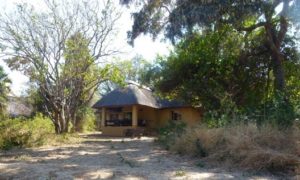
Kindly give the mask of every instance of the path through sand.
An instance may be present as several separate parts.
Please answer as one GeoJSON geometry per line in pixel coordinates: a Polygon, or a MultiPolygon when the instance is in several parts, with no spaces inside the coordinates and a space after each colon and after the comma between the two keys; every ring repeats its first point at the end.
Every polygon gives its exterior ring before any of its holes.
{"type": "Polygon", "coordinates": [[[0,152],[0,179],[59,179],[63,180],[70,179],[150,179],[154,180],[167,179],[276,179],[272,177],[255,176],[239,172],[228,172],[218,169],[210,169],[206,167],[199,167],[199,160],[187,158],[172,154],[162,149],[154,142],[154,138],[144,137],[140,139],[120,138],[107,138],[103,137],[99,134],[90,134],[88,135],[82,135],[84,140],[81,144],[71,145],[66,145],[62,147],[49,147],[26,149],[17,149],[4,152],[0,152]]]}

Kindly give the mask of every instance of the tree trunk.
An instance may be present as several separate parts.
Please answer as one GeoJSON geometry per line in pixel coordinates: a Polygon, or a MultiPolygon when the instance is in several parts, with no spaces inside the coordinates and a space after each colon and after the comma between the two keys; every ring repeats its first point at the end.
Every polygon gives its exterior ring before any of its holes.
{"type": "Polygon", "coordinates": [[[54,112],[54,120],[53,120],[55,128],[55,132],[56,134],[60,134],[61,132],[61,128],[59,118],[59,114],[56,110],[56,112],[54,112]]]}
{"type": "Polygon", "coordinates": [[[271,58],[273,72],[274,74],[275,79],[274,84],[275,91],[282,93],[284,93],[286,84],[285,83],[285,78],[283,64],[283,56],[280,51],[281,43],[282,40],[279,40],[277,36],[277,34],[274,28],[271,23],[267,23],[265,26],[267,43],[272,59],[271,58]]]}
{"type": "Polygon", "coordinates": [[[54,118],[55,133],[58,134],[67,133],[68,131],[68,125],[69,121],[68,118],[66,118],[64,111],[65,110],[62,110],[54,112],[55,113],[54,118]]]}
{"type": "Polygon", "coordinates": [[[274,84],[275,90],[276,90],[280,92],[284,92],[285,90],[285,81],[283,65],[282,63],[283,59],[282,55],[276,51],[272,51],[272,59],[273,71],[275,79],[274,84]]]}
{"type": "Polygon", "coordinates": [[[55,123],[54,125],[55,127],[55,132],[56,134],[60,134],[60,129],[59,125],[55,123]]]}

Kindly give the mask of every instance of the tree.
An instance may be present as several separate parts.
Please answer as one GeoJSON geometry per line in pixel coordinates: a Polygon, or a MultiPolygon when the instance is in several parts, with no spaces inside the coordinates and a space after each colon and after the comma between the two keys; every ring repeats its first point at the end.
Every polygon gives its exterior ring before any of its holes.
{"type": "MultiPolygon", "coordinates": [[[[237,30],[244,33],[245,39],[250,34],[259,30],[263,30],[265,38],[263,43],[267,48],[267,52],[271,57],[271,66],[275,77],[274,84],[274,88],[280,92],[285,92],[286,84],[283,65],[284,59],[282,52],[283,42],[290,26],[289,22],[299,23],[299,16],[300,2],[295,0],[270,0],[264,1],[260,0],[248,1],[235,1],[213,0],[209,1],[187,0],[178,0],[174,1],[166,0],[149,0],[144,2],[140,11],[133,14],[134,22],[132,29],[128,36],[132,44],[134,39],[142,33],[150,33],[155,38],[163,29],[166,33],[166,37],[175,42],[179,39],[195,31],[215,30],[225,24],[231,25],[237,30]],[[282,6],[281,10],[275,10],[280,8],[282,6]]],[[[125,4],[132,2],[131,0],[122,0],[121,2],[125,4]]]]}
{"type": "Polygon", "coordinates": [[[215,32],[208,33],[204,36],[196,33],[176,45],[174,51],[164,61],[161,65],[161,69],[159,73],[157,86],[160,91],[176,98],[179,98],[197,106],[203,105],[206,110],[216,109],[220,108],[222,99],[227,95],[231,96],[232,100],[238,105],[242,107],[260,103],[263,99],[263,93],[265,82],[268,81],[266,74],[268,62],[262,57],[256,57],[256,62],[249,58],[238,60],[244,51],[240,48],[242,41],[242,35],[230,28],[231,27],[226,27],[215,32]],[[243,66],[239,65],[243,62],[243,66]]]}
{"type": "MultiPolygon", "coordinates": [[[[269,62],[270,57],[266,54],[267,48],[260,45],[264,35],[261,32],[251,36],[249,43],[246,48],[240,48],[243,44],[243,34],[235,30],[230,26],[225,26],[215,31],[206,33],[205,36],[198,33],[189,36],[176,45],[174,49],[169,56],[161,58],[159,65],[159,71],[153,76],[156,87],[163,95],[172,99],[180,99],[196,106],[202,106],[205,111],[205,116],[213,116],[213,118],[203,118],[213,120],[212,124],[223,125],[230,122],[243,119],[238,117],[241,115],[259,123],[263,121],[284,127],[291,125],[294,119],[294,107],[289,104],[282,103],[281,97],[273,98],[275,93],[272,87],[272,81],[273,75],[270,73],[269,62]],[[252,118],[254,111],[257,118],[252,118]],[[251,56],[247,56],[248,52],[251,56]]],[[[284,65],[288,66],[285,78],[287,79],[287,93],[296,100],[300,89],[297,82],[299,79],[299,64],[296,50],[289,39],[285,39],[286,46],[282,50],[287,61],[284,65]]]]}
{"type": "Polygon", "coordinates": [[[80,126],[84,120],[84,110],[91,104],[89,104],[93,97],[97,89],[101,83],[111,78],[115,74],[109,74],[111,77],[108,76],[108,67],[101,68],[95,65],[93,57],[90,54],[88,47],[88,40],[80,33],[76,33],[69,38],[66,43],[66,47],[64,55],[65,61],[62,67],[62,71],[61,75],[64,86],[65,96],[67,97],[66,101],[68,105],[65,108],[66,114],[70,116],[69,118],[72,122],[74,130],[80,130],[80,126]]]}
{"type": "Polygon", "coordinates": [[[8,98],[7,100],[7,96],[10,90],[9,85],[11,82],[11,80],[9,79],[2,66],[0,66],[0,114],[3,115],[5,113],[6,105],[8,98]]]}
{"type": "Polygon", "coordinates": [[[131,81],[135,82],[142,85],[142,84],[147,86],[149,85],[147,80],[149,72],[149,68],[153,66],[142,57],[138,55],[137,55],[130,60],[117,60],[115,64],[114,63],[115,71],[115,77],[109,81],[107,81],[101,84],[98,91],[100,96],[103,96],[114,90],[114,89],[119,88],[126,85],[126,82],[131,81]]]}
{"type": "Polygon", "coordinates": [[[129,60],[125,60],[120,62],[115,66],[119,67],[120,70],[123,74],[125,82],[126,81],[133,81],[142,84],[143,79],[143,75],[146,70],[146,68],[151,64],[141,56],[136,56],[129,60]]]}
{"type": "Polygon", "coordinates": [[[87,103],[101,82],[109,78],[113,71],[110,65],[105,62],[108,57],[118,53],[118,49],[112,45],[113,39],[116,33],[116,23],[120,16],[119,12],[109,0],[103,3],[96,1],[66,1],[44,0],[46,8],[41,12],[26,4],[18,5],[15,14],[1,14],[0,33],[1,46],[3,50],[2,54],[7,57],[6,63],[13,69],[20,70],[30,77],[31,82],[36,84],[45,103],[45,107],[55,126],[56,133],[61,133],[68,132],[68,126],[70,122],[74,123],[77,109],[83,104],[87,103]]]}

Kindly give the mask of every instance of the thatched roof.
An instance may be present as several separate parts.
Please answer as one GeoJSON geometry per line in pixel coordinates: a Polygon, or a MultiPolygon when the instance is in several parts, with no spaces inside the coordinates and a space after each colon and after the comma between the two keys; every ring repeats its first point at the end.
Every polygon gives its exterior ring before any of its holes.
{"type": "Polygon", "coordinates": [[[153,92],[148,88],[140,86],[136,84],[130,84],[123,88],[119,88],[114,90],[101,98],[93,107],[95,108],[120,106],[131,105],[142,105],[154,108],[160,108],[177,107],[181,107],[186,106],[182,103],[177,101],[171,101],[159,99],[159,98],[155,96],[153,92]]]}

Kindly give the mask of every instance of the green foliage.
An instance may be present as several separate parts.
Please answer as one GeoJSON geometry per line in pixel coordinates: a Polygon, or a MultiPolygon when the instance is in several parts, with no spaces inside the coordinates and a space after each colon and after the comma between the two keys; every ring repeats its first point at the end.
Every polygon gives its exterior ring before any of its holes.
{"type": "Polygon", "coordinates": [[[82,127],[80,128],[82,132],[92,132],[96,130],[96,116],[93,109],[92,109],[88,107],[84,108],[79,112],[79,116],[83,119],[80,122],[82,123],[78,126],[82,127]]]}
{"type": "Polygon", "coordinates": [[[167,149],[169,149],[171,146],[179,136],[185,132],[186,125],[184,122],[180,121],[169,121],[169,123],[164,127],[160,129],[159,130],[159,136],[158,141],[167,149]]]}
{"type": "Polygon", "coordinates": [[[268,78],[264,75],[266,62],[262,61],[254,61],[250,58],[244,57],[243,52],[240,47],[243,45],[242,40],[242,35],[228,26],[218,31],[208,33],[204,36],[200,34],[194,34],[176,45],[173,53],[168,57],[162,65],[159,80],[157,86],[159,90],[172,98],[187,100],[190,104],[201,105],[206,109],[211,110],[220,109],[222,101],[226,96],[230,96],[234,102],[240,106],[259,104],[263,99],[264,88],[263,87],[268,78]]]}
{"type": "MultiPolygon", "coordinates": [[[[64,3],[55,0],[42,2],[45,9],[43,12],[36,10],[31,3],[23,3],[17,5],[13,15],[10,13],[6,15],[0,14],[2,31],[4,32],[0,34],[2,40],[0,44],[2,48],[1,55],[7,57],[6,62],[11,69],[20,71],[27,75],[32,83],[37,86],[37,94],[41,95],[46,112],[53,122],[57,134],[68,132],[70,123],[76,124],[76,117],[79,109],[88,106],[92,98],[100,83],[115,78],[115,71],[110,64],[108,66],[105,59],[117,53],[118,49],[111,43],[117,33],[115,27],[117,21],[120,17],[120,13],[111,1],[100,2],[96,1],[71,1],[64,3]]],[[[38,99],[36,103],[41,103],[38,99]]]]}
{"type": "Polygon", "coordinates": [[[290,127],[292,126],[295,119],[296,119],[297,115],[295,111],[295,107],[286,99],[284,95],[278,94],[276,94],[275,97],[267,101],[263,104],[255,111],[258,116],[257,121],[258,124],[261,125],[264,123],[268,123],[278,127],[279,128],[283,128],[290,127]]]}
{"type": "Polygon", "coordinates": [[[102,67],[97,66],[95,58],[91,56],[88,45],[88,39],[80,33],[76,33],[67,40],[66,45],[66,50],[64,54],[66,60],[62,69],[62,73],[61,77],[65,80],[64,87],[64,92],[65,96],[69,97],[68,99],[70,106],[66,108],[69,113],[72,113],[73,118],[70,121],[75,131],[91,131],[95,129],[95,118],[92,111],[88,108],[92,100],[97,89],[101,83],[108,80],[108,79],[114,82],[120,82],[120,73],[116,67],[110,64],[106,65],[102,67]]]}
{"type": "Polygon", "coordinates": [[[220,127],[229,125],[233,123],[250,122],[254,122],[258,124],[268,121],[283,127],[287,127],[291,125],[295,118],[294,109],[300,104],[298,103],[300,88],[299,83],[299,67],[297,50],[295,49],[294,42],[287,37],[284,42],[286,46],[282,49],[285,53],[285,65],[287,84],[287,92],[282,94],[281,100],[275,93],[274,86],[271,82],[274,81],[274,74],[269,67],[270,59],[265,46],[260,45],[264,40],[263,34],[259,31],[248,35],[247,39],[248,44],[245,44],[243,34],[239,33],[229,26],[224,26],[216,31],[208,32],[204,36],[200,33],[193,34],[176,45],[174,50],[171,55],[162,59],[158,64],[160,67],[159,71],[155,73],[154,80],[157,88],[163,96],[173,99],[181,99],[193,105],[204,107],[204,114],[203,121],[207,123],[209,127],[220,127]]]}
{"type": "Polygon", "coordinates": [[[33,112],[34,114],[39,113],[41,113],[45,115],[47,114],[45,107],[45,105],[47,102],[43,98],[41,93],[38,87],[31,85],[26,91],[26,96],[25,94],[26,102],[29,104],[33,107],[33,112]]]}
{"type": "MultiPolygon", "coordinates": [[[[262,122],[261,118],[283,127],[290,126],[295,118],[294,110],[299,107],[299,58],[297,51],[296,35],[288,32],[299,31],[291,29],[291,25],[299,25],[297,10],[300,8],[300,3],[294,0],[262,1],[258,0],[250,1],[222,1],[218,0],[206,1],[183,1],[153,0],[142,3],[142,8],[133,15],[134,23],[128,37],[131,43],[142,33],[148,33],[156,38],[160,31],[164,31],[166,37],[176,45],[175,49],[162,66],[158,82],[158,88],[167,97],[186,100],[195,105],[204,107],[206,113],[205,118],[210,126],[217,127],[226,125],[239,120],[235,119],[254,119],[256,123],[262,122]],[[233,109],[227,108],[223,101],[228,98],[233,109]],[[236,118],[237,115],[244,118],[236,118]]],[[[133,0],[121,1],[126,4],[133,0]]]]}
{"type": "Polygon", "coordinates": [[[10,92],[9,85],[11,82],[9,78],[8,79],[8,75],[4,72],[4,70],[2,66],[0,66],[0,118],[4,115],[6,110],[7,97],[9,90],[10,92]]]}
{"type": "Polygon", "coordinates": [[[231,125],[234,123],[240,123],[245,121],[246,119],[246,114],[242,114],[242,113],[234,102],[233,102],[231,97],[227,95],[226,95],[221,99],[220,104],[220,108],[216,109],[208,110],[204,113],[203,120],[204,123],[210,128],[222,127],[226,126],[231,125]]]}
{"type": "Polygon", "coordinates": [[[120,72],[122,72],[123,77],[125,80],[129,80],[139,83],[143,82],[142,81],[143,75],[146,70],[147,66],[149,66],[150,63],[146,61],[143,57],[139,56],[137,56],[132,59],[133,60],[128,60],[119,62],[116,66],[120,69],[120,72]]]}
{"type": "Polygon", "coordinates": [[[7,119],[0,121],[0,149],[8,150],[14,147],[21,147],[19,148],[28,147],[33,147],[45,145],[60,145],[68,143],[77,143],[82,140],[75,134],[66,134],[56,135],[54,130],[54,126],[50,119],[46,117],[41,114],[36,114],[36,116],[30,119],[24,119],[20,118],[12,119],[7,119]]]}
{"type": "Polygon", "coordinates": [[[284,95],[277,94],[271,97],[264,102],[256,106],[251,106],[247,108],[243,109],[238,107],[230,98],[224,98],[221,104],[221,108],[217,110],[209,110],[204,113],[203,122],[206,123],[209,128],[215,128],[219,127],[230,126],[243,123],[256,123],[259,127],[263,126],[267,124],[280,129],[284,129],[292,126],[295,119],[300,117],[297,111],[297,107],[299,107],[299,103],[298,105],[293,104],[286,99],[284,95]]]}
{"type": "MultiPolygon", "coordinates": [[[[177,1],[163,0],[153,0],[149,1],[145,1],[142,3],[138,3],[144,5],[137,12],[133,14],[134,23],[131,30],[128,34],[128,38],[131,44],[140,35],[144,33],[151,34],[155,39],[161,31],[165,31],[165,36],[175,42],[186,35],[203,28],[204,30],[211,29],[216,29],[221,24],[228,24],[232,25],[237,29],[241,29],[244,27],[250,27],[256,23],[257,23],[257,19],[263,20],[262,16],[270,16],[276,28],[278,23],[279,25],[278,16],[282,15],[292,20],[293,23],[299,23],[299,16],[300,2],[292,0],[264,1],[259,0],[247,1],[237,1],[233,4],[232,1],[219,0],[201,1],[175,0],[177,1]],[[290,4],[287,9],[283,9],[287,12],[280,13],[274,9],[281,3],[290,4]]],[[[129,4],[130,2],[136,0],[121,0],[125,4],[129,4]]],[[[249,29],[254,31],[255,28],[249,29]]]]}
{"type": "Polygon", "coordinates": [[[16,146],[19,147],[29,147],[42,145],[46,143],[48,134],[54,134],[54,128],[52,122],[51,124],[51,120],[45,117],[40,114],[37,114],[34,118],[30,119],[9,119],[1,121],[0,122],[0,149],[9,149],[16,146]]]}

